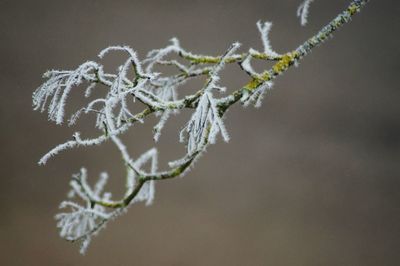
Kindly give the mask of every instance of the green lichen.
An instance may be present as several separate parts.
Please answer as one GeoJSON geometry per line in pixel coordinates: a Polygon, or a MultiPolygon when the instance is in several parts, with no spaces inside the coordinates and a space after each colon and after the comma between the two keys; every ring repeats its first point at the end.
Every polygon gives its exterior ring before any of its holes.
{"type": "Polygon", "coordinates": [[[300,55],[296,52],[291,52],[282,56],[282,57],[272,68],[273,71],[275,75],[281,74],[283,72],[291,66],[295,61],[298,57],[300,55]]]}
{"type": "Polygon", "coordinates": [[[250,82],[245,85],[244,88],[248,90],[249,91],[251,91],[257,88],[263,81],[262,79],[257,78],[253,78],[250,82]]]}
{"type": "Polygon", "coordinates": [[[359,6],[355,5],[357,4],[353,4],[348,7],[348,12],[351,14],[349,15],[353,15],[359,11],[359,6]]]}

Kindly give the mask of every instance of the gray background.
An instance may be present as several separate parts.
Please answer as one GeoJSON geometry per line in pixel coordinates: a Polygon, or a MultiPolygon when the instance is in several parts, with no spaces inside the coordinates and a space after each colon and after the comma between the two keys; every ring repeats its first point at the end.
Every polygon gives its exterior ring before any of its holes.
{"type": "MultiPolygon", "coordinates": [[[[158,183],[155,202],[152,207],[132,206],[127,214],[113,222],[93,242],[86,256],[79,256],[77,247],[59,238],[53,217],[60,201],[65,198],[70,176],[83,165],[87,166],[92,181],[100,171],[109,170],[114,180],[110,186],[116,197],[122,194],[123,172],[118,153],[111,145],[65,152],[41,168],[35,163],[47,150],[70,137],[74,129],[48,123],[45,115],[31,111],[31,92],[42,83],[41,74],[51,68],[70,69],[89,59],[96,60],[97,52],[108,45],[127,44],[136,49],[142,58],[148,50],[165,46],[171,37],[177,36],[185,48],[198,53],[221,54],[233,40],[242,42],[244,49],[262,47],[255,24],[258,19],[274,21],[271,39],[273,47],[281,53],[292,49],[309,37],[345,7],[349,1],[318,0],[312,5],[309,26],[301,27],[294,13],[300,1],[208,1],[22,1],[0,0],[0,7],[0,143],[1,182],[0,189],[0,265],[400,265],[400,225],[400,160],[399,21],[400,6],[397,1],[374,0],[333,38],[280,78],[260,109],[234,107],[227,113],[226,124],[231,136],[229,145],[220,141],[203,156],[194,169],[183,178],[158,183]]],[[[182,154],[183,147],[177,145],[177,132],[190,115],[184,113],[171,120],[162,136],[160,146],[162,164],[182,154]]],[[[125,138],[135,156],[153,146],[150,131],[155,120],[151,119],[145,125],[132,130],[125,138]]],[[[245,83],[248,78],[235,66],[229,66],[223,76],[223,84],[234,90],[245,83]]],[[[77,128],[87,136],[91,134],[91,119],[81,121],[77,128]]],[[[109,70],[113,70],[123,57],[108,58],[109,70]]],[[[78,106],[82,95],[77,91],[71,99],[78,106]]]]}

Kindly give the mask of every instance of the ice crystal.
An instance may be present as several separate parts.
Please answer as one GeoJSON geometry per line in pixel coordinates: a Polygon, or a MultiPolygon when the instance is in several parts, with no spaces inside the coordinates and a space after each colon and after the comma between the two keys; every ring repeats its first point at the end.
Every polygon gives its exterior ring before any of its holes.
{"type": "Polygon", "coordinates": [[[297,10],[297,15],[300,19],[301,25],[304,26],[307,24],[308,20],[309,9],[311,4],[314,0],[304,0],[299,6],[297,10]]]}
{"type": "Polygon", "coordinates": [[[60,205],[60,209],[69,209],[70,211],[57,214],[55,217],[58,221],[57,225],[60,229],[60,236],[65,239],[72,242],[80,241],[81,243],[80,253],[84,254],[93,236],[97,234],[106,224],[112,216],[114,212],[107,212],[103,206],[97,205],[93,205],[93,201],[107,201],[111,198],[111,193],[103,193],[104,187],[108,178],[107,173],[102,173],[98,181],[95,185],[93,189],[88,185],[86,169],[82,168],[79,174],[73,176],[73,178],[70,183],[72,189],[68,194],[69,199],[76,199],[82,201],[84,205],[79,204],[71,201],[63,201],[60,205]]]}

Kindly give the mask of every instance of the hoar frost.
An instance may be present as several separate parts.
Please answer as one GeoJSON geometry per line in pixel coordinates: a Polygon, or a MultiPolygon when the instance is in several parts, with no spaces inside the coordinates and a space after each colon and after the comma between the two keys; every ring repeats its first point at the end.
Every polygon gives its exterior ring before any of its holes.
{"type": "MultiPolygon", "coordinates": [[[[93,126],[101,132],[95,137],[83,137],[80,132],[75,132],[69,140],[53,148],[40,159],[39,164],[45,164],[54,156],[68,149],[98,145],[108,141],[114,144],[121,156],[127,170],[126,179],[126,191],[122,199],[116,201],[111,194],[105,190],[108,178],[107,173],[101,173],[98,180],[93,187],[89,185],[87,172],[84,167],[70,181],[71,190],[68,194],[68,199],[60,204],[61,212],[55,216],[61,237],[69,241],[81,243],[81,253],[85,252],[92,238],[97,234],[113,219],[126,211],[131,204],[144,201],[147,206],[153,202],[155,190],[155,181],[180,176],[188,170],[209,145],[215,143],[218,135],[226,142],[230,140],[224,121],[224,115],[227,109],[236,102],[240,102],[245,106],[252,105],[259,107],[265,94],[273,85],[272,80],[297,62],[340,26],[349,21],[351,16],[365,4],[368,0],[354,0],[346,11],[340,14],[317,34],[293,51],[285,54],[279,54],[272,49],[269,38],[269,34],[272,26],[270,22],[257,22],[256,26],[260,34],[263,51],[258,51],[251,48],[243,52],[239,52],[240,43],[235,42],[220,56],[211,56],[191,53],[184,49],[177,38],[173,38],[166,47],[150,51],[142,60],[133,49],[127,46],[111,46],[99,52],[99,61],[113,53],[122,53],[126,55],[125,61],[112,73],[105,72],[104,67],[100,62],[88,61],[72,70],[50,70],[44,74],[45,81],[33,94],[33,108],[41,112],[47,112],[48,119],[60,125],[66,121],[72,126],[76,124],[82,116],[93,115],[95,119],[93,126]],[[120,136],[138,123],[143,123],[146,117],[152,114],[159,119],[153,128],[153,138],[156,143],[162,136],[162,130],[172,115],[177,115],[181,109],[189,109],[192,114],[179,133],[179,139],[186,145],[186,152],[180,159],[170,162],[168,170],[158,171],[158,152],[156,148],[152,148],[140,155],[132,156],[120,136]],[[220,84],[220,74],[227,63],[237,63],[249,76],[251,80],[247,85],[230,93],[220,84]],[[81,90],[83,96],[89,100],[87,104],[79,108],[68,117],[65,110],[70,94],[75,90],[81,90]],[[182,87],[188,80],[205,77],[206,83],[192,95],[186,95],[182,87]],[[274,68],[258,74],[252,66],[252,60],[267,60],[275,62],[274,68]],[[173,67],[177,73],[169,76],[164,76],[154,70],[158,65],[173,67]],[[93,91],[106,87],[107,91],[100,97],[92,99],[93,91]],[[143,106],[142,111],[135,113],[132,109],[132,104],[143,106]],[[182,60],[171,59],[171,55],[177,57],[182,60]]],[[[312,0],[304,0],[297,10],[302,25],[306,24],[309,7],[312,0]]]]}

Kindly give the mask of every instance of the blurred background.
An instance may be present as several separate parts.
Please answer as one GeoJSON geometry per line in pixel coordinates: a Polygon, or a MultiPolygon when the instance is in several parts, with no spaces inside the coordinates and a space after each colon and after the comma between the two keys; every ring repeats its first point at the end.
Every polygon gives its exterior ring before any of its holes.
{"type": "MultiPolygon", "coordinates": [[[[109,187],[117,198],[123,193],[124,173],[119,154],[112,145],[68,151],[49,161],[45,167],[36,165],[39,158],[52,147],[70,138],[74,130],[80,130],[84,136],[93,136],[93,119],[83,119],[75,129],[49,123],[45,114],[32,111],[31,94],[43,81],[40,76],[48,69],[72,69],[87,60],[97,60],[97,52],[110,45],[131,45],[142,59],[149,50],[166,46],[170,38],[176,36],[188,51],[214,55],[221,54],[234,41],[240,41],[246,50],[250,47],[261,49],[261,42],[255,24],[259,19],[274,22],[270,38],[275,51],[285,52],[295,48],[346,7],[349,0],[320,0],[311,5],[309,25],[301,27],[295,13],[300,1],[279,0],[241,1],[194,0],[120,1],[26,1],[0,0],[0,119],[1,123],[0,138],[1,177],[0,194],[0,265],[400,265],[400,104],[399,72],[400,68],[399,2],[385,0],[373,1],[330,40],[277,80],[260,109],[233,107],[226,115],[226,125],[232,139],[228,144],[218,141],[185,177],[157,183],[155,203],[150,207],[139,204],[132,206],[127,214],[110,223],[92,243],[86,256],[79,255],[77,246],[60,239],[53,218],[61,201],[65,199],[71,174],[78,172],[81,166],[87,166],[91,182],[102,171],[107,170],[113,179],[109,187]]],[[[160,146],[161,166],[183,154],[184,148],[177,145],[177,133],[189,117],[189,112],[172,118],[161,137],[160,146]]],[[[156,120],[150,118],[144,125],[131,130],[124,138],[134,157],[155,145],[150,131],[156,120]]],[[[234,65],[226,68],[221,82],[233,91],[249,79],[234,65]]],[[[111,72],[124,58],[116,56],[105,60],[111,72]]],[[[76,90],[71,98],[72,108],[80,105],[84,94],[76,90]]],[[[198,87],[202,81],[187,85],[188,92],[198,87]]],[[[260,62],[257,69],[265,69],[268,65],[260,62]]]]}

